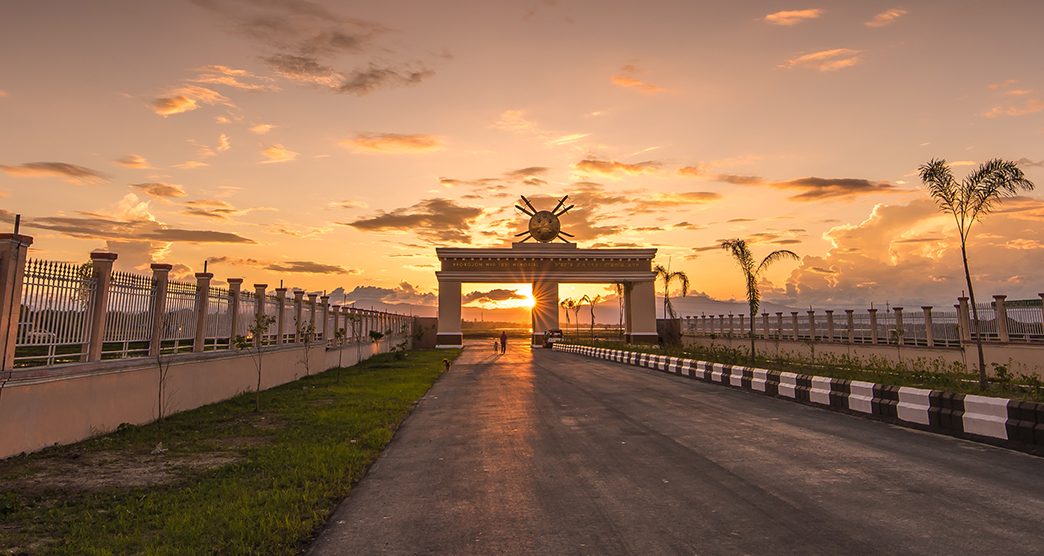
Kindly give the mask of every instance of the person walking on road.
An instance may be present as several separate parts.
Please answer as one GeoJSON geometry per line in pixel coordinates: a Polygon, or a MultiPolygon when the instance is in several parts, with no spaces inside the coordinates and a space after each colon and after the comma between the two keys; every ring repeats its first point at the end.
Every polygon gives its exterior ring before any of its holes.
{"type": "Polygon", "coordinates": [[[506,331],[502,331],[500,338],[500,342],[501,352],[502,354],[506,353],[507,336],[506,331]]]}

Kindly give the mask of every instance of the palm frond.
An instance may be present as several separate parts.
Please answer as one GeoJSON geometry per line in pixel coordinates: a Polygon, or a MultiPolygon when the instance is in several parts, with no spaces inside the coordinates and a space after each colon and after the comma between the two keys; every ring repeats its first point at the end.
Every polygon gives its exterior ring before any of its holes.
{"type": "Polygon", "coordinates": [[[936,200],[941,209],[957,214],[962,204],[961,189],[945,160],[939,159],[931,159],[928,163],[921,165],[918,170],[921,181],[925,184],[931,197],[936,200]]]}
{"type": "Polygon", "coordinates": [[[968,215],[972,222],[992,211],[994,203],[1004,198],[1014,197],[1021,191],[1031,191],[1035,187],[1032,181],[1028,180],[1016,162],[997,159],[991,159],[980,165],[975,171],[968,175],[965,181],[970,193],[969,211],[968,215]]]}
{"type": "Polygon", "coordinates": [[[754,274],[755,277],[760,276],[763,271],[776,262],[783,259],[791,259],[796,261],[800,261],[800,257],[792,251],[784,249],[774,251],[769,254],[762,260],[754,274]]]}
{"type": "Polygon", "coordinates": [[[755,275],[747,275],[747,295],[751,318],[756,314],[760,305],[761,292],[755,275]]]}
{"type": "Polygon", "coordinates": [[[687,295],[689,289],[690,283],[689,279],[686,273],[682,271],[676,271],[671,274],[671,281],[676,278],[680,280],[681,286],[681,296],[684,297],[687,295]]]}

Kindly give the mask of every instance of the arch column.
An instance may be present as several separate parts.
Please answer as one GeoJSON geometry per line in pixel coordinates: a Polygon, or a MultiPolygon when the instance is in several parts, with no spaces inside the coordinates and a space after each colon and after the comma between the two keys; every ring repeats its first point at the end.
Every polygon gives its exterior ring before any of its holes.
{"type": "Polygon", "coordinates": [[[560,328],[559,321],[559,298],[558,293],[560,284],[556,281],[537,281],[532,283],[532,290],[535,303],[531,311],[532,319],[531,318],[532,327],[531,346],[536,347],[544,347],[544,332],[550,330],[556,330],[560,328]]]}
{"type": "Polygon", "coordinates": [[[644,281],[632,282],[629,287],[625,287],[625,296],[626,340],[631,343],[657,343],[658,339],[656,324],[655,307],[656,303],[654,281],[644,281]]]}
{"type": "Polygon", "coordinates": [[[463,348],[463,341],[461,321],[461,281],[439,280],[438,325],[436,340],[436,348],[463,348]]]}

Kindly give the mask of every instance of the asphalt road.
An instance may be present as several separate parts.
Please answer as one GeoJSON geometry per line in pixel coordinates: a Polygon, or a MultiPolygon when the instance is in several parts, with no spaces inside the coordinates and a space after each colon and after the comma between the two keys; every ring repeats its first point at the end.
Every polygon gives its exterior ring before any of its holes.
{"type": "Polygon", "coordinates": [[[493,355],[486,343],[471,346],[427,394],[368,475],[337,510],[311,550],[319,554],[1044,554],[1044,458],[895,426],[683,378],[564,353],[513,346],[506,355],[493,355]]]}

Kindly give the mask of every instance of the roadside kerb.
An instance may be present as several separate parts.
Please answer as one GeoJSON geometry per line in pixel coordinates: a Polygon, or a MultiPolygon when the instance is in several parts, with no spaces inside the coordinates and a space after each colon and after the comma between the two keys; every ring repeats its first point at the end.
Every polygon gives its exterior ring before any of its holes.
{"type": "Polygon", "coordinates": [[[553,346],[555,350],[598,358],[720,384],[842,412],[862,415],[895,424],[1007,447],[1044,456],[1044,404],[1039,403],[910,387],[903,387],[725,364],[632,351],[558,343],[553,346]]]}

